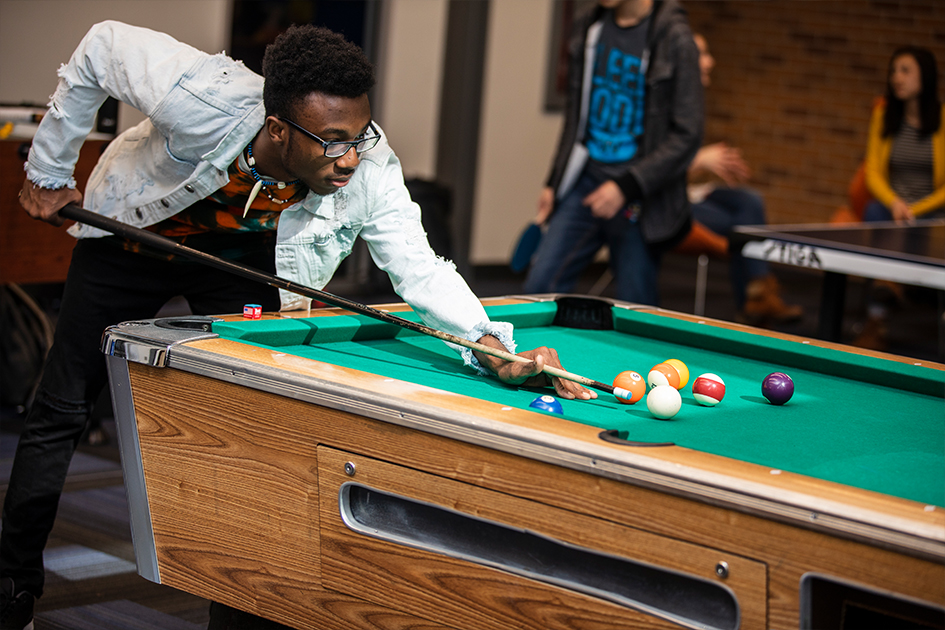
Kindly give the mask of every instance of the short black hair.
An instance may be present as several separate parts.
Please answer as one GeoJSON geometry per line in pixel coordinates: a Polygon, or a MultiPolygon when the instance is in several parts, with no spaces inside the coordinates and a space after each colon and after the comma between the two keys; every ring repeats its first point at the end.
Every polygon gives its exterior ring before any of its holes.
{"type": "Polygon", "coordinates": [[[295,106],[303,99],[314,92],[351,98],[356,98],[368,92],[375,84],[374,68],[359,47],[329,29],[308,24],[291,26],[266,48],[263,60],[264,92],[264,103],[267,115],[292,117],[295,106]]]}
{"type": "MultiPolygon", "coordinates": [[[[931,51],[921,47],[908,45],[896,49],[890,58],[888,75],[890,77],[894,62],[901,56],[910,55],[916,60],[920,72],[921,90],[918,98],[920,121],[920,134],[930,135],[936,132],[942,123],[941,118],[941,107],[938,95],[938,72],[935,58],[931,51]]],[[[886,101],[883,136],[888,137],[895,135],[900,129],[905,116],[905,104],[894,95],[890,82],[887,77],[886,101]]]]}

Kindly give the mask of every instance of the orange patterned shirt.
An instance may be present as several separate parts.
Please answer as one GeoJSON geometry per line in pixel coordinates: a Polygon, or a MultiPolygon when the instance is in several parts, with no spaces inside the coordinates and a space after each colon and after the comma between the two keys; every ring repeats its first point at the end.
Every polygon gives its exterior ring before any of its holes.
{"type": "Polygon", "coordinates": [[[175,215],[147,228],[166,237],[175,238],[209,232],[248,232],[275,231],[282,209],[305,198],[308,188],[302,183],[290,185],[281,190],[274,186],[264,186],[253,201],[248,213],[243,217],[245,203],[256,181],[251,173],[241,170],[238,158],[229,168],[230,181],[223,187],[175,215]],[[274,198],[284,203],[276,202],[274,198]]]}

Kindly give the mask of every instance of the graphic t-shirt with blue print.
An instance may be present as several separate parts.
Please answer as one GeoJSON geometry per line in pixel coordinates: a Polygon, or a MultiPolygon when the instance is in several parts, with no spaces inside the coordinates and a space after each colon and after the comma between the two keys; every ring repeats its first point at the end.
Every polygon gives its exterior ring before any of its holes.
{"type": "Polygon", "coordinates": [[[587,167],[609,180],[625,172],[625,165],[637,155],[644,128],[644,104],[645,70],[643,61],[650,16],[632,27],[622,28],[616,25],[611,15],[604,24],[596,47],[585,140],[590,160],[587,167]]]}

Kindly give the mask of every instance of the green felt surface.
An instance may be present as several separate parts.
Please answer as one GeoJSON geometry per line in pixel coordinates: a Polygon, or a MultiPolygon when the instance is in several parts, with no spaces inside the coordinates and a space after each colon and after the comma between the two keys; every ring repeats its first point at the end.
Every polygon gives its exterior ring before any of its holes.
{"type": "MultiPolygon", "coordinates": [[[[566,419],[605,429],[616,429],[626,439],[650,442],[672,442],[685,447],[938,506],[945,506],[945,374],[926,368],[621,309],[613,309],[615,330],[582,330],[551,325],[555,312],[554,302],[488,308],[491,319],[513,322],[520,349],[544,345],[556,347],[565,369],[609,384],[617,373],[631,368],[645,375],[654,364],[673,357],[686,363],[691,373],[690,384],[681,391],[683,404],[678,416],[665,422],[652,417],[643,402],[625,406],[603,392],[595,401],[561,401],[566,419]],[[723,403],[711,408],[699,406],[691,396],[691,380],[705,372],[717,373],[727,384],[723,403]],[[795,395],[785,406],[770,405],[761,395],[762,378],[774,371],[786,371],[795,382],[795,395]]],[[[278,346],[287,353],[526,409],[531,401],[546,390],[509,387],[492,378],[477,377],[444,342],[359,316],[338,316],[305,319],[215,323],[213,330],[222,336],[266,346],[278,346]]]]}

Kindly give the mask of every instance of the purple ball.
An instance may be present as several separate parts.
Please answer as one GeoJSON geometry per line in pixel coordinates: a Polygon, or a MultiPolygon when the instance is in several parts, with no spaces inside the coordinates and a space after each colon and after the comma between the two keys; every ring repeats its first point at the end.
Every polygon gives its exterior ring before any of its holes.
{"type": "Polygon", "coordinates": [[[793,395],[794,391],[794,384],[792,380],[788,375],[781,372],[774,372],[765,377],[762,384],[762,392],[764,396],[771,404],[778,405],[782,405],[789,401],[793,395]]]}

